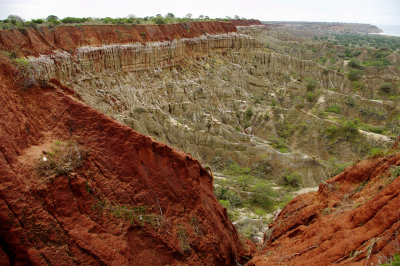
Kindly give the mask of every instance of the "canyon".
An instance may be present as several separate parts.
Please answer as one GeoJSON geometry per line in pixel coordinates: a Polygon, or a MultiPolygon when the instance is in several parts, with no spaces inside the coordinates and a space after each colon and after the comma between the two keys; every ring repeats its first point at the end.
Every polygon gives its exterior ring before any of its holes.
{"type": "MultiPolygon", "coordinates": [[[[208,265],[235,264],[264,265],[323,265],[327,263],[362,263],[383,261],[396,252],[398,224],[398,181],[394,175],[400,162],[395,137],[398,132],[399,105],[396,99],[377,100],[353,89],[353,82],[345,73],[319,64],[311,54],[291,44],[298,41],[255,20],[228,21],[194,22],[164,25],[89,25],[0,31],[0,113],[1,233],[0,261],[6,264],[16,264],[28,261],[33,264],[86,263],[143,265],[147,264],[208,265]],[[318,191],[301,195],[290,201],[268,228],[260,248],[240,234],[230,220],[229,210],[220,205],[213,192],[220,172],[233,164],[260,170],[260,178],[281,185],[290,172],[301,176],[298,186],[307,188],[320,186],[318,191]],[[81,161],[72,170],[44,177],[38,170],[38,165],[62,147],[67,150],[68,144],[81,161]],[[347,168],[340,174],[337,165],[361,160],[370,149],[389,149],[393,152],[386,157],[370,159],[347,168]],[[358,128],[347,130],[342,118],[357,119],[363,125],[389,128],[378,133],[358,128]],[[340,103],[341,113],[324,112],[340,103]],[[386,223],[378,224],[382,216],[387,217],[386,223]]],[[[367,74],[368,88],[375,88],[385,81],[398,82],[398,69],[390,67],[378,75],[372,70],[367,74]]],[[[325,43],[319,50],[323,52],[334,48],[325,43]]],[[[299,41],[313,47],[320,44],[299,41]]]]}

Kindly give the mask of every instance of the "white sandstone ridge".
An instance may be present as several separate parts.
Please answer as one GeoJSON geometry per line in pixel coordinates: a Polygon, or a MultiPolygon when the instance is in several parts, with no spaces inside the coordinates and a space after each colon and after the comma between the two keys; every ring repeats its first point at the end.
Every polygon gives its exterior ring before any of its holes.
{"type": "Polygon", "coordinates": [[[259,25],[241,26],[236,26],[238,33],[244,34],[248,35],[246,34],[252,35],[256,34],[260,34],[264,33],[267,29],[267,25],[262,24],[264,25],[259,25]]]}
{"type": "Polygon", "coordinates": [[[194,58],[203,57],[212,52],[222,53],[232,49],[250,48],[259,46],[258,42],[253,38],[245,34],[231,33],[226,34],[211,35],[207,34],[194,38],[188,38],[176,39],[172,41],[142,43],[104,45],[99,47],[86,46],[78,48],[73,54],[63,51],[56,51],[50,55],[43,55],[29,58],[30,63],[37,69],[36,78],[47,80],[51,78],[56,78],[62,81],[72,80],[78,74],[84,72],[98,73],[105,71],[136,71],[174,66],[185,58],[194,58]]]}

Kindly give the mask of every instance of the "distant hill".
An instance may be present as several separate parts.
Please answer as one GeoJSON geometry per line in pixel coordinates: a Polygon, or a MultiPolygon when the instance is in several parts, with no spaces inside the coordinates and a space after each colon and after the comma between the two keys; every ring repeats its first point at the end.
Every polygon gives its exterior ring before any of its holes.
{"type": "Polygon", "coordinates": [[[327,22],[309,22],[287,21],[264,21],[263,24],[268,24],[272,26],[280,28],[281,30],[293,33],[297,33],[303,35],[322,35],[334,33],[347,33],[352,34],[356,33],[361,34],[380,33],[383,32],[381,29],[374,25],[369,24],[353,23],[327,22]]]}

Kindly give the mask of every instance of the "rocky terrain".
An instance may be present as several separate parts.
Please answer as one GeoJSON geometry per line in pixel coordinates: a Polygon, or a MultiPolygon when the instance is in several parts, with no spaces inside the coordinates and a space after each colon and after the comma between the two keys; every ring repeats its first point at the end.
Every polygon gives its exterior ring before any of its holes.
{"type": "Polygon", "coordinates": [[[262,22],[268,25],[275,30],[292,34],[299,36],[311,36],[331,34],[337,33],[352,34],[363,34],[380,33],[383,31],[376,26],[369,24],[354,23],[322,22],[312,22],[278,21],[266,21],[262,22]]]}
{"type": "Polygon", "coordinates": [[[12,264],[28,261],[34,264],[70,262],[129,264],[228,264],[245,263],[254,255],[249,264],[312,264],[366,262],[381,262],[397,252],[394,240],[385,231],[396,232],[396,180],[398,155],[361,162],[335,177],[346,166],[366,157],[381,157],[400,133],[398,51],[356,48],[349,50],[342,46],[272,29],[256,21],[239,20],[228,22],[196,22],[164,25],[76,26],[0,31],[1,94],[0,153],[2,197],[1,261],[12,264]],[[243,235],[254,240],[255,232],[266,236],[259,252],[243,235]],[[378,223],[374,218],[377,213],[390,218],[369,234],[365,233],[378,223]],[[367,66],[375,54],[377,62],[391,62],[387,67],[367,66]],[[293,196],[314,190],[319,185],[319,191],[301,195],[290,201],[293,196]],[[349,53],[366,63],[361,67],[349,53]],[[348,244],[339,243],[348,236],[348,244]],[[356,230],[361,237],[351,237],[356,230]],[[289,200],[289,205],[279,212],[289,200]]]}
{"type": "MultiPolygon", "coordinates": [[[[18,32],[7,32],[3,34],[3,46],[8,49],[14,49],[11,39],[21,39],[18,52],[27,55],[41,53],[40,57],[30,57],[29,63],[34,70],[31,75],[35,80],[60,82],[76,91],[88,104],[143,133],[179,148],[215,168],[222,167],[215,162],[231,160],[246,165],[268,160],[271,170],[264,175],[273,176],[277,182],[283,170],[290,172],[295,170],[302,175],[302,186],[314,186],[330,176],[331,166],[327,161],[341,150],[340,161],[345,162],[359,156],[371,147],[389,146],[391,142],[387,137],[376,138],[361,133],[358,150],[352,150],[347,143],[336,145],[336,153],[321,135],[321,131],[336,122],[316,117],[317,111],[328,107],[350,93],[350,83],[345,75],[331,70],[325,70],[314,62],[272,52],[264,47],[266,32],[263,26],[238,26],[239,31],[253,36],[238,33],[234,25],[221,22],[212,24],[207,22],[160,27],[164,34],[153,26],[144,26],[136,28],[97,26],[94,32],[88,25],[79,30],[75,27],[61,27],[52,32],[42,34],[36,31],[28,32],[28,39],[18,32]],[[312,78],[316,80],[316,86],[324,94],[312,96],[317,100],[303,102],[310,90],[295,77],[312,78]],[[123,44],[128,42],[156,40],[161,42],[123,44]],[[174,39],[176,31],[189,38],[174,39]],[[104,40],[97,37],[100,32],[109,38],[104,40]],[[203,35],[204,30],[210,30],[214,35],[203,35]],[[28,51],[23,51],[29,42],[33,43],[28,51]],[[340,92],[330,92],[328,88],[337,88],[340,92]],[[49,35],[44,41],[37,37],[49,35]],[[107,45],[98,46],[99,42],[107,45]],[[315,135],[320,136],[316,142],[315,135]]],[[[384,115],[398,112],[396,107],[389,103],[390,107],[373,102],[384,115]]],[[[355,98],[356,105],[370,105],[369,101],[362,98],[355,98]]]]}
{"type": "Polygon", "coordinates": [[[16,69],[7,57],[1,55],[0,68],[0,111],[1,115],[0,146],[1,205],[0,209],[1,229],[1,264],[74,264],[83,262],[93,264],[233,264],[244,260],[242,256],[248,256],[245,246],[245,240],[240,239],[225,210],[213,196],[212,176],[192,157],[140,134],[85,104],[72,90],[55,81],[37,84],[23,90],[15,79],[16,69]]]}
{"type": "Polygon", "coordinates": [[[379,265],[387,261],[393,254],[400,251],[399,237],[400,223],[400,215],[398,210],[400,202],[399,191],[400,157],[398,153],[383,158],[367,160],[348,168],[341,174],[321,184],[318,191],[305,194],[297,197],[286,206],[270,226],[269,230],[265,235],[263,247],[247,265],[320,265],[335,264],[358,265],[379,265]]]}

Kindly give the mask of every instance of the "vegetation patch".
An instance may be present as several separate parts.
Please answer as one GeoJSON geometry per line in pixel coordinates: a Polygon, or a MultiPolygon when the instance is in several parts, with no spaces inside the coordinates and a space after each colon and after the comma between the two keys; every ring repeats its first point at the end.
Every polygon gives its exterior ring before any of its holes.
{"type": "Polygon", "coordinates": [[[44,177],[51,178],[56,177],[60,175],[65,175],[71,172],[75,169],[80,167],[85,159],[86,159],[87,153],[79,147],[79,145],[74,141],[70,141],[64,142],[60,141],[56,141],[53,145],[50,151],[47,151],[45,155],[40,158],[37,162],[37,170],[40,175],[44,177]]]}
{"type": "Polygon", "coordinates": [[[294,172],[292,172],[287,174],[286,174],[283,179],[284,181],[284,185],[296,188],[300,187],[302,178],[301,177],[298,173],[294,172]]]}

